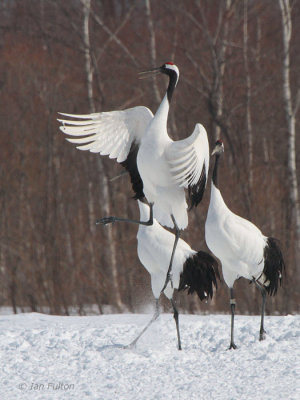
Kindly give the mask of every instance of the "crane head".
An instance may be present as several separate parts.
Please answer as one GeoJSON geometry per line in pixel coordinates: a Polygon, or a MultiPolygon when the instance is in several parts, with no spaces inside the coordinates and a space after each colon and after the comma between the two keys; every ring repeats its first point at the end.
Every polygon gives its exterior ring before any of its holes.
{"type": "Polygon", "coordinates": [[[224,145],[222,141],[222,139],[221,141],[220,139],[216,141],[215,146],[212,152],[211,156],[216,155],[221,155],[224,151],[224,145]]]}
{"type": "Polygon", "coordinates": [[[175,87],[177,83],[179,78],[179,70],[177,66],[173,63],[172,62],[168,62],[159,67],[150,69],[150,70],[140,72],[139,74],[141,79],[147,78],[153,75],[155,75],[161,73],[168,75],[170,77],[173,75],[177,76],[176,77],[176,82],[175,87]]]}
{"type": "Polygon", "coordinates": [[[162,73],[166,74],[170,77],[175,74],[176,78],[176,82],[175,86],[176,86],[179,78],[179,70],[177,66],[172,62],[168,62],[159,67],[159,71],[162,73]]]}

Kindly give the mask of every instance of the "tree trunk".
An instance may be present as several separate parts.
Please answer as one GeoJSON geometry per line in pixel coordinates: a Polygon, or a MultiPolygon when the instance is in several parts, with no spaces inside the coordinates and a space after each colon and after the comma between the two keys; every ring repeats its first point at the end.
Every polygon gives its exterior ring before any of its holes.
{"type": "Polygon", "coordinates": [[[283,56],[282,74],[283,80],[283,97],[288,135],[288,172],[290,213],[289,214],[289,226],[295,224],[295,246],[296,266],[300,261],[300,216],[298,190],[296,162],[296,119],[295,117],[297,105],[293,109],[290,81],[290,43],[292,31],[291,8],[289,0],[279,0],[279,4],[281,12],[282,22],[283,56]]]}
{"type": "Polygon", "coordinates": [[[221,133],[221,127],[218,121],[221,121],[223,114],[224,92],[223,82],[225,73],[226,61],[226,54],[228,38],[229,20],[226,16],[230,9],[232,5],[232,0],[226,0],[225,5],[225,11],[224,9],[225,18],[223,30],[223,35],[220,47],[217,51],[214,45],[214,54],[215,62],[214,64],[215,68],[214,97],[216,109],[216,116],[217,122],[215,126],[214,136],[216,140],[220,139],[221,133]]]}
{"type": "Polygon", "coordinates": [[[85,63],[85,67],[87,86],[88,98],[89,102],[89,106],[91,113],[95,113],[95,106],[93,96],[93,72],[91,58],[90,49],[89,26],[89,19],[91,3],[91,0],[81,0],[83,7],[84,20],[83,21],[83,35],[84,47],[85,63]]]}
{"type": "Polygon", "coordinates": [[[251,111],[250,107],[251,103],[251,81],[249,69],[248,58],[248,14],[247,10],[248,4],[248,0],[244,0],[244,13],[243,36],[243,53],[245,73],[246,83],[246,128],[248,143],[248,163],[249,177],[248,181],[249,187],[249,196],[251,196],[251,191],[253,184],[253,137],[251,115],[251,111]]]}
{"type": "MultiPolygon", "coordinates": [[[[154,30],[152,17],[151,13],[151,9],[150,0],[145,0],[145,4],[146,10],[147,19],[148,27],[150,35],[150,49],[151,67],[153,68],[157,67],[156,62],[156,45],[155,34],[154,30]]],[[[154,94],[157,103],[160,103],[161,99],[161,98],[157,83],[156,76],[154,76],[156,75],[152,76],[154,94]]]]}
{"type": "MultiPolygon", "coordinates": [[[[93,96],[93,72],[91,58],[91,54],[89,30],[89,18],[91,7],[91,0],[81,0],[83,7],[83,13],[84,17],[83,26],[83,36],[85,60],[85,70],[86,74],[88,98],[91,112],[95,112],[95,108],[93,96]]],[[[121,311],[124,307],[121,298],[118,275],[117,265],[116,248],[112,227],[110,224],[105,230],[109,248],[110,259],[109,262],[112,275],[112,284],[115,297],[115,301],[118,311],[121,311]]],[[[102,190],[101,197],[102,205],[102,209],[105,215],[110,215],[110,204],[108,180],[101,157],[99,157],[97,161],[97,165],[99,169],[99,174],[102,178],[101,186],[102,190]]],[[[94,209],[93,205],[89,204],[88,209],[93,216],[89,218],[91,231],[95,231],[91,225],[95,223],[93,211],[94,209]]],[[[89,197],[89,201],[93,201],[90,195],[89,197]]],[[[92,253],[95,249],[91,249],[92,253]]]]}

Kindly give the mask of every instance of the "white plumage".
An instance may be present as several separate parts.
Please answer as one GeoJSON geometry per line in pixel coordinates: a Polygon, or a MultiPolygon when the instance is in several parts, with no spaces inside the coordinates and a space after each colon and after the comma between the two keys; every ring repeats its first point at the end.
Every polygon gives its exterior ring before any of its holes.
{"type": "Polygon", "coordinates": [[[207,245],[214,255],[219,258],[222,264],[222,270],[224,279],[230,290],[231,299],[232,323],[231,339],[230,348],[236,348],[233,338],[233,325],[235,302],[233,288],[234,283],[238,278],[243,277],[255,283],[262,293],[263,298],[262,315],[260,335],[260,340],[264,339],[264,330],[263,323],[266,291],[271,295],[276,293],[284,265],[282,254],[276,240],[273,238],[264,236],[260,230],[251,222],[238,216],[229,210],[224,201],[218,187],[218,173],[219,159],[224,150],[223,142],[217,141],[216,146],[212,154],[216,156],[211,187],[211,197],[205,227],[205,236],[207,245]]]}
{"type": "MultiPolygon", "coordinates": [[[[147,227],[140,225],[138,230],[137,237],[138,244],[137,249],[138,255],[140,260],[151,276],[151,283],[153,295],[157,299],[159,298],[161,289],[164,283],[174,242],[174,234],[163,228],[154,217],[153,225],[147,227]]],[[[170,281],[164,291],[164,293],[168,299],[171,299],[173,295],[174,289],[178,289],[179,286],[180,276],[183,270],[183,266],[186,259],[197,253],[183,240],[179,239],[176,252],[173,263],[173,287],[172,289],[170,281]]],[[[138,201],[141,219],[145,218],[149,213],[149,206],[141,201],[138,201]]]]}
{"type": "Polygon", "coordinates": [[[69,138],[65,139],[70,142],[78,145],[76,149],[83,150],[88,150],[94,153],[98,153],[102,155],[109,155],[109,158],[116,158],[119,163],[125,161],[127,157],[133,142],[140,143],[143,136],[150,122],[154,118],[152,113],[147,107],[140,106],[127,109],[128,110],[97,113],[83,115],[73,114],[61,114],[67,117],[74,118],[78,120],[57,120],[63,124],[60,128],[62,132],[71,136],[80,137],[75,139],[69,138]]]}
{"type": "Polygon", "coordinates": [[[254,279],[260,279],[261,283],[265,282],[262,274],[264,266],[264,248],[267,242],[267,238],[261,232],[253,223],[240,217],[229,210],[223,199],[219,189],[212,183],[210,204],[206,221],[205,232],[206,241],[209,248],[222,262],[222,268],[224,279],[228,287],[232,287],[234,283],[240,276],[250,280],[254,279]]]}
{"type": "MultiPolygon", "coordinates": [[[[206,130],[201,124],[196,124],[193,134],[185,139],[174,142],[167,134],[167,123],[170,101],[179,77],[179,69],[172,63],[167,63],[153,71],[169,75],[169,84],[166,93],[155,115],[147,108],[141,106],[121,111],[106,112],[84,115],[62,114],[72,119],[60,119],[62,132],[76,138],[68,138],[67,140],[78,145],[77,149],[86,150],[115,158],[129,171],[136,199],[142,199],[145,195],[151,207],[150,217],[147,216],[148,221],[131,221],[137,223],[152,224],[152,209],[157,220],[165,226],[176,229],[173,251],[174,254],[181,229],[185,229],[188,225],[187,204],[184,189],[188,189],[192,207],[197,205],[201,200],[205,189],[209,165],[209,148],[206,130]]],[[[99,223],[105,224],[117,221],[130,221],[123,218],[110,217],[100,219],[99,223]]],[[[172,258],[171,258],[166,283],[171,278],[172,258]]]]}
{"type": "MultiPolygon", "coordinates": [[[[164,294],[170,300],[173,307],[174,316],[176,323],[178,338],[178,348],[181,349],[180,335],[179,331],[178,314],[173,297],[174,289],[184,290],[188,289],[189,293],[196,292],[201,300],[206,299],[213,296],[213,285],[217,286],[216,279],[216,272],[218,276],[217,264],[216,260],[208,254],[202,251],[198,252],[194,250],[183,240],[179,239],[173,262],[173,288],[170,281],[164,290],[164,294]]],[[[174,234],[164,229],[154,218],[153,225],[146,227],[140,224],[137,236],[138,244],[137,248],[139,259],[151,276],[151,281],[152,291],[156,301],[156,310],[154,315],[150,322],[140,334],[129,346],[133,346],[148,327],[159,315],[159,306],[158,302],[169,264],[170,257],[172,252],[174,240],[174,234]]],[[[149,214],[149,206],[141,201],[138,201],[141,219],[146,218],[149,214]]]]}

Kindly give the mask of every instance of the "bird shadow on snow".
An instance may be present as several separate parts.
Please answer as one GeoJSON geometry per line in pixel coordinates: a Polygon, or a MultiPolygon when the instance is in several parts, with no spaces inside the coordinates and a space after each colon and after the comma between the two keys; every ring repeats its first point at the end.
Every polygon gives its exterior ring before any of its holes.
{"type": "Polygon", "coordinates": [[[144,351],[146,350],[142,348],[138,348],[137,346],[133,346],[121,344],[120,343],[116,343],[114,344],[109,344],[101,346],[99,346],[96,350],[99,352],[103,352],[106,350],[110,350],[119,349],[125,351],[123,352],[128,351],[145,356],[144,351]]]}
{"type": "Polygon", "coordinates": [[[102,351],[110,349],[126,349],[126,345],[121,344],[117,343],[113,344],[109,344],[101,346],[97,348],[97,351],[101,352],[102,351]]]}

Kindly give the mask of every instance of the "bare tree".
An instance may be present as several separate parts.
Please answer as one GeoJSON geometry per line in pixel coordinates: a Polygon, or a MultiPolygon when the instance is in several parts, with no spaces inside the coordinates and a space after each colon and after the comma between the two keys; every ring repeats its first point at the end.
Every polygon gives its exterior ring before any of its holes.
{"type": "Polygon", "coordinates": [[[200,11],[202,28],[207,41],[209,43],[212,59],[213,75],[214,77],[211,88],[211,106],[214,117],[215,124],[214,127],[214,134],[215,140],[219,139],[221,135],[221,122],[223,115],[224,93],[224,89],[223,84],[226,65],[226,54],[228,46],[229,38],[228,36],[229,32],[230,17],[233,10],[233,5],[232,0],[225,0],[225,6],[221,5],[219,7],[218,22],[214,33],[212,35],[207,24],[207,20],[203,10],[203,6],[199,0],[197,2],[200,11]]]}
{"type": "MultiPolygon", "coordinates": [[[[152,16],[151,11],[151,7],[150,0],[145,0],[146,13],[147,17],[148,27],[150,35],[150,51],[151,67],[153,68],[157,66],[156,57],[156,44],[155,33],[154,29],[152,16]]],[[[159,103],[161,100],[161,96],[158,87],[156,77],[154,74],[152,77],[153,87],[153,89],[155,97],[156,102],[159,103]]]]}
{"type": "Polygon", "coordinates": [[[108,44],[112,41],[114,41],[117,45],[127,56],[132,62],[134,65],[138,65],[136,58],[128,48],[123,42],[117,35],[130,16],[134,8],[134,6],[132,6],[125,17],[123,22],[115,32],[112,32],[102,20],[99,15],[92,13],[92,17],[101,28],[107,33],[109,37],[105,46],[103,46],[103,51],[104,51],[108,44]]]}
{"type": "Polygon", "coordinates": [[[95,113],[95,106],[93,96],[93,71],[92,64],[90,47],[89,24],[89,19],[91,7],[91,0],[81,0],[83,7],[83,40],[84,44],[85,66],[87,87],[89,106],[91,113],[95,113]]]}
{"type": "MultiPolygon", "coordinates": [[[[27,310],[66,314],[75,308],[81,313],[89,312],[89,304],[97,304],[100,312],[107,312],[106,306],[126,305],[133,311],[141,310],[140,306],[151,302],[149,275],[139,266],[136,251],[136,227],[127,226],[96,228],[95,218],[110,214],[113,207],[121,215],[135,216],[136,204],[127,178],[110,183],[107,179],[120,173],[120,166],[107,158],[79,152],[68,145],[58,132],[57,111],[78,112],[126,108],[144,104],[154,110],[158,102],[154,82],[138,82],[135,75],[141,64],[157,66],[159,57],[163,55],[180,66],[181,77],[169,118],[170,134],[178,138],[198,121],[206,125],[211,144],[220,133],[225,143],[226,152],[222,162],[222,190],[225,200],[235,213],[252,219],[263,231],[281,240],[286,261],[288,278],[294,275],[299,257],[294,254],[300,238],[296,236],[297,200],[292,182],[296,183],[295,152],[300,150],[296,135],[299,98],[296,94],[299,77],[299,58],[296,53],[296,36],[299,23],[299,1],[280,0],[276,7],[270,7],[271,1],[228,0],[144,1],[85,1],[61,2],[50,0],[13,0],[0,2],[0,109],[2,114],[0,141],[0,210],[0,305],[11,305],[15,312],[27,310]],[[292,5],[292,15],[287,14],[287,34],[292,32],[288,19],[293,19],[293,35],[287,42],[285,73],[281,75],[283,63],[278,62],[279,48],[273,44],[281,41],[282,29],[274,29],[274,21],[281,18],[279,3],[285,13],[287,5],[292,5]],[[253,164],[252,189],[248,191],[251,139],[248,132],[252,132],[253,164]],[[282,76],[286,79],[291,91],[283,92],[282,76]],[[177,134],[171,125],[176,114],[177,134]],[[289,129],[291,122],[296,124],[289,137],[289,129]],[[285,135],[278,127],[287,126],[285,135]],[[287,108],[281,97],[283,93],[287,100],[287,108]],[[252,202],[246,200],[250,191],[252,202]]],[[[190,244],[197,249],[205,249],[204,226],[209,199],[209,188],[201,206],[190,214],[189,227],[183,234],[190,244]]],[[[268,304],[268,312],[297,312],[299,306],[298,281],[283,279],[283,288],[276,299],[268,304]]],[[[224,303],[225,287],[220,283],[214,302],[200,307],[196,298],[180,296],[181,307],[192,312],[215,312],[228,310],[224,303]]],[[[258,313],[259,302],[252,301],[246,282],[237,284],[240,312],[258,313]]],[[[165,80],[157,78],[158,91],[165,80]]]]}
{"type": "MultiPolygon", "coordinates": [[[[295,251],[296,249],[296,266],[300,260],[300,218],[299,199],[296,164],[296,115],[300,101],[300,89],[298,89],[296,101],[293,103],[291,90],[290,73],[290,46],[292,31],[291,4],[289,0],[279,0],[279,4],[281,12],[282,26],[283,55],[282,64],[283,92],[283,98],[285,111],[285,115],[287,123],[288,141],[288,170],[289,192],[289,198],[291,213],[289,220],[289,225],[295,224],[296,232],[295,251]]],[[[300,275],[300,270],[298,267],[298,272],[300,275]]]]}
{"type": "Polygon", "coordinates": [[[248,55],[248,0],[244,0],[244,12],[243,35],[243,53],[245,73],[246,83],[246,130],[248,141],[248,158],[249,180],[249,193],[251,193],[251,189],[253,185],[253,134],[252,130],[251,109],[251,80],[249,68],[248,55]]]}
{"type": "MultiPolygon", "coordinates": [[[[204,41],[209,52],[210,57],[207,61],[207,69],[203,66],[203,62],[197,64],[190,52],[186,52],[189,60],[195,67],[201,79],[201,83],[202,87],[197,86],[198,92],[206,98],[207,103],[212,122],[213,136],[215,140],[220,139],[221,133],[226,137],[233,158],[235,158],[234,149],[230,136],[228,133],[229,125],[229,117],[224,111],[224,82],[226,70],[228,66],[228,50],[231,46],[230,41],[230,36],[235,8],[235,2],[231,0],[227,0],[223,2],[216,2],[217,6],[215,9],[216,15],[216,23],[213,28],[208,24],[209,18],[207,14],[207,4],[202,0],[195,0],[195,5],[200,17],[198,18],[192,13],[183,9],[184,13],[196,28],[200,31],[202,40],[204,41]]],[[[191,87],[194,84],[190,83],[191,87]]]]}
{"type": "MultiPolygon", "coordinates": [[[[89,28],[89,18],[91,10],[91,0],[81,0],[83,7],[83,36],[85,60],[85,68],[89,103],[91,112],[95,112],[95,107],[93,97],[93,74],[91,52],[89,28]]],[[[115,302],[118,309],[120,312],[124,307],[121,298],[118,275],[116,251],[115,241],[113,233],[112,226],[108,226],[106,231],[110,257],[110,267],[115,298],[115,302]]],[[[97,163],[99,174],[102,178],[101,186],[102,190],[101,196],[102,202],[102,208],[105,215],[110,215],[110,202],[108,178],[101,158],[99,157],[97,163]]],[[[89,211],[92,218],[90,218],[90,225],[95,223],[93,202],[90,195],[89,197],[89,211]]],[[[95,254],[92,248],[91,250],[91,254],[95,254]]],[[[96,260],[93,261],[96,265],[96,260]]]]}

